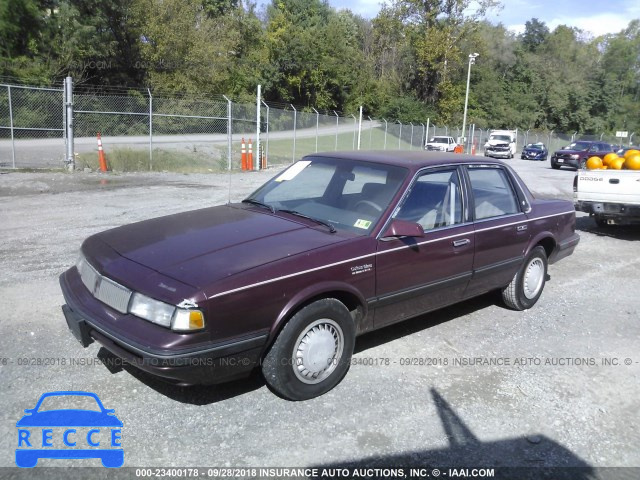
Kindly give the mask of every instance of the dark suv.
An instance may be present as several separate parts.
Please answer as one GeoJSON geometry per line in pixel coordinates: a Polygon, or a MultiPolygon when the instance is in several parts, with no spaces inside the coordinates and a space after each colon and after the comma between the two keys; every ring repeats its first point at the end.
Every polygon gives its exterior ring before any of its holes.
{"type": "Polygon", "coordinates": [[[570,144],[562,149],[554,152],[550,160],[552,169],[558,169],[563,166],[569,166],[577,169],[581,168],[585,168],[587,159],[592,156],[597,156],[602,158],[608,153],[614,152],[611,144],[605,142],[595,141],[579,140],[570,144]]]}

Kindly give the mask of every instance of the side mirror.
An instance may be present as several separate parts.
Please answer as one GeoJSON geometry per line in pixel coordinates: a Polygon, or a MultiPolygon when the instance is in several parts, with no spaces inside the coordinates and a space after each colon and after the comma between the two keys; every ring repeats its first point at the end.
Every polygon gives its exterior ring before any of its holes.
{"type": "Polygon", "coordinates": [[[424,232],[422,226],[417,223],[398,219],[393,219],[389,226],[387,227],[382,236],[383,237],[424,237],[424,232]]]}

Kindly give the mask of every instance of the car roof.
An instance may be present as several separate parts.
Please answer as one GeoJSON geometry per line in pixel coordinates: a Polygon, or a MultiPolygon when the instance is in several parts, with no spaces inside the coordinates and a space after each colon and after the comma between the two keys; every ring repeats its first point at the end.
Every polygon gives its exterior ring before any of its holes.
{"type": "Polygon", "coordinates": [[[317,157],[334,158],[359,161],[365,161],[369,162],[404,167],[413,171],[426,167],[444,165],[449,165],[453,163],[478,164],[485,164],[506,165],[501,161],[484,157],[479,158],[471,155],[429,151],[369,150],[360,150],[358,151],[344,151],[322,152],[307,155],[305,158],[317,157]]]}

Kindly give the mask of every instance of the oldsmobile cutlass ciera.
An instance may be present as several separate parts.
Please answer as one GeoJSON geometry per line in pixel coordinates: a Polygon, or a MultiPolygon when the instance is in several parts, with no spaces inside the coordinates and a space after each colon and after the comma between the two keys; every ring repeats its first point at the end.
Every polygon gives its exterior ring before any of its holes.
{"type": "Polygon", "coordinates": [[[569,201],[536,199],[510,167],[497,160],[438,152],[356,152],[310,154],[280,173],[240,203],[202,209],[126,225],[91,236],[83,242],[78,263],[59,277],[66,302],[63,309],[69,328],[85,348],[95,340],[129,364],[180,385],[216,383],[243,376],[259,365],[269,386],[278,394],[292,400],[308,399],[328,392],[343,378],[349,367],[356,336],[493,290],[501,290],[505,304],[516,310],[530,309],[543,293],[548,265],[571,254],[578,243],[573,205],[569,201]]]}

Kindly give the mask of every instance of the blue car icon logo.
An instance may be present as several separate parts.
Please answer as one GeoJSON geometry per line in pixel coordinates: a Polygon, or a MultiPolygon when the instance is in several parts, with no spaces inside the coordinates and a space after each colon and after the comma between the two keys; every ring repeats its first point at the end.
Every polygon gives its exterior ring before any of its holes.
{"type": "Polygon", "coordinates": [[[40,398],[34,408],[25,410],[26,414],[17,422],[18,438],[15,460],[18,467],[27,468],[35,467],[39,458],[58,459],[77,459],[100,458],[104,467],[113,468],[121,467],[124,462],[124,453],[121,444],[123,423],[115,416],[113,409],[106,409],[95,393],[79,391],[59,391],[44,393],[40,398]],[[51,408],[66,405],[78,408],[51,408]]]}

